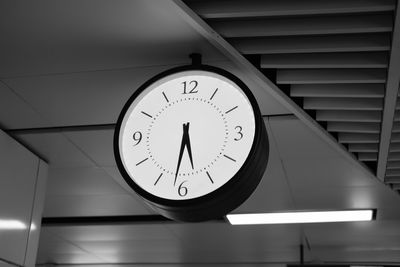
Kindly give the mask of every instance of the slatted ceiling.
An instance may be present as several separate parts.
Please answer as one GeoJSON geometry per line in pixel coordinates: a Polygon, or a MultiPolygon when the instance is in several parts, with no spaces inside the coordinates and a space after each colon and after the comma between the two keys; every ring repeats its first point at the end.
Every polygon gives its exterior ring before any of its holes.
{"type": "Polygon", "coordinates": [[[367,144],[361,143],[363,144],[349,144],[348,149],[349,151],[354,153],[361,152],[375,152],[377,153],[379,148],[378,144],[367,144]]]}
{"type": "Polygon", "coordinates": [[[309,0],[304,0],[300,1],[296,0],[264,1],[255,0],[239,1],[220,1],[210,0],[194,1],[187,1],[190,7],[205,19],[222,18],[264,17],[302,15],[329,14],[367,13],[375,12],[390,11],[394,9],[396,5],[395,0],[370,0],[366,1],[352,0],[339,0],[331,1],[309,0]]]}
{"type": "Polygon", "coordinates": [[[390,169],[400,169],[400,162],[398,161],[388,161],[387,166],[388,171],[390,169]]]}
{"type": "Polygon", "coordinates": [[[303,108],[307,110],[367,110],[375,110],[379,111],[383,109],[383,104],[382,99],[358,98],[326,98],[308,97],[304,99],[303,108]]]}
{"type": "Polygon", "coordinates": [[[354,110],[350,111],[346,110],[339,110],[335,111],[329,110],[317,110],[316,113],[316,120],[319,121],[332,121],[355,122],[381,122],[381,120],[382,112],[378,111],[364,111],[354,110]]]}
{"type": "Polygon", "coordinates": [[[301,84],[293,84],[290,89],[290,96],[295,97],[348,97],[352,98],[356,97],[363,98],[384,98],[384,84],[309,84],[305,85],[301,84]]]}
{"type": "Polygon", "coordinates": [[[279,84],[339,84],[346,83],[344,84],[355,83],[375,83],[382,84],[386,82],[386,70],[382,69],[313,69],[309,70],[299,69],[283,69],[277,71],[276,83],[279,84]]]}
{"type": "Polygon", "coordinates": [[[214,20],[209,21],[210,26],[225,38],[246,37],[279,36],[301,35],[334,34],[362,33],[383,32],[391,32],[393,23],[391,16],[381,14],[371,15],[366,15],[350,16],[346,15],[332,16],[294,17],[263,18],[235,20],[214,20]]]}
{"type": "MultiPolygon", "coordinates": [[[[188,0],[188,5],[201,16],[221,35],[241,53],[254,59],[253,63],[265,73],[273,73],[277,76],[267,76],[273,81],[308,112],[353,153],[375,171],[379,148],[383,106],[394,21],[393,16],[397,1],[393,0],[339,0],[333,1],[305,0],[301,1],[293,0],[268,1],[254,0],[243,1],[227,0],[188,0]]],[[[400,169],[400,159],[396,153],[400,153],[400,102],[398,100],[393,129],[388,166],[388,170],[400,169]]]]}
{"type": "Polygon", "coordinates": [[[272,54],[295,53],[315,53],[338,52],[356,52],[379,51],[389,51],[391,38],[390,34],[386,33],[376,33],[372,34],[358,34],[309,36],[291,36],[269,37],[245,38],[235,38],[228,40],[237,50],[243,54],[272,54]]]}
{"type": "Polygon", "coordinates": [[[350,52],[348,53],[322,53],[314,54],[310,53],[296,54],[277,54],[261,55],[261,68],[292,69],[326,68],[388,68],[388,52],[368,52],[358,53],[350,52]]]}
{"type": "Polygon", "coordinates": [[[365,153],[364,152],[360,152],[359,154],[358,152],[358,159],[361,161],[377,161],[378,155],[378,153],[373,153],[369,152],[365,153]]]}
{"type": "Polygon", "coordinates": [[[362,144],[363,143],[379,143],[379,134],[375,134],[357,133],[339,133],[338,136],[338,141],[341,143],[351,144],[351,143],[355,144],[356,143],[362,144]]]}
{"type": "Polygon", "coordinates": [[[327,125],[327,130],[331,132],[343,132],[364,133],[380,133],[380,124],[378,123],[357,123],[357,124],[350,122],[328,122],[327,125]]]}

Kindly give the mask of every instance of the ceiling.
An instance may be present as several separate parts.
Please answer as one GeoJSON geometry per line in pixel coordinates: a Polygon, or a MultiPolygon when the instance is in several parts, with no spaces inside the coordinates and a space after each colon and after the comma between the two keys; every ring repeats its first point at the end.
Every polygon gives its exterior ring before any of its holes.
{"type": "MultiPolygon", "coordinates": [[[[242,38],[226,35],[220,25],[237,24],[237,18],[260,12],[258,16],[278,22],[286,28],[278,30],[285,44],[301,45],[301,38],[309,40],[302,46],[319,44],[306,27],[297,34],[289,34],[290,30],[302,16],[313,16],[306,25],[323,30],[325,26],[335,30],[321,37],[329,45],[329,38],[337,37],[341,40],[365,40],[364,35],[372,36],[371,42],[386,43],[386,49],[372,52],[353,51],[332,53],[325,51],[309,62],[303,53],[263,53],[260,69],[274,84],[262,84],[230,56],[231,50],[218,47],[182,14],[188,14],[180,1],[106,0],[60,1],[41,0],[36,2],[0,1],[0,58],[0,127],[50,164],[44,218],[137,216],[156,215],[127,186],[117,170],[112,150],[112,137],[117,116],[126,100],[138,86],[159,72],[175,66],[190,63],[188,55],[194,52],[202,53],[204,62],[230,70],[247,83],[258,101],[268,132],[271,149],[267,171],[254,194],[234,213],[297,210],[377,208],[377,221],[358,223],[259,226],[232,226],[223,221],[189,224],[162,221],[89,223],[83,224],[43,225],[37,261],[38,265],[65,264],[123,265],[216,266],[258,266],[262,264],[280,265],[299,262],[301,243],[305,246],[305,262],[317,263],[400,264],[400,196],[375,177],[373,168],[367,169],[345,151],[339,143],[345,130],[334,131],[327,120],[318,119],[321,113],[350,117],[358,112],[312,108],[311,116],[331,133],[339,133],[337,140],[327,141],[325,128],[311,127],[301,116],[293,115],[293,110],[304,108],[307,101],[330,104],[332,100],[344,100],[355,106],[361,101],[383,101],[385,94],[385,81],[391,56],[390,42],[395,6],[394,1],[365,1],[376,8],[364,11],[360,1],[333,1],[324,9],[315,1],[306,1],[308,5],[297,5],[292,1],[285,0],[269,7],[270,14],[262,13],[260,7],[253,9],[227,1],[191,1],[187,4],[249,59],[254,66],[257,57],[247,55],[234,43],[242,38]],[[294,84],[293,80],[288,80],[289,88],[277,78],[310,74],[312,78],[325,77],[341,73],[350,79],[355,72],[378,78],[376,83],[365,80],[355,83],[346,82],[339,96],[326,94],[336,91],[332,83],[321,89],[307,83],[294,84]],[[295,101],[283,102],[274,92],[276,86],[295,101]],[[366,23],[369,31],[340,33],[345,29],[363,29],[366,23]],[[320,14],[332,16],[329,24],[320,14]],[[325,95],[306,95],[321,90],[325,95]],[[343,27],[339,28],[333,23],[339,21],[343,27]],[[353,28],[345,26],[352,21],[353,28]],[[286,15],[296,15],[287,20],[286,15]],[[354,96],[345,95],[350,91],[354,96]]],[[[377,119],[367,125],[357,119],[341,126],[372,128],[379,131],[380,116],[373,115],[377,119]]],[[[361,113],[369,115],[380,110],[367,110],[361,113]]],[[[267,32],[275,32],[272,25],[267,32]]],[[[274,35],[261,38],[279,38],[274,35]]],[[[274,44],[284,48],[282,43],[274,44]]]]}

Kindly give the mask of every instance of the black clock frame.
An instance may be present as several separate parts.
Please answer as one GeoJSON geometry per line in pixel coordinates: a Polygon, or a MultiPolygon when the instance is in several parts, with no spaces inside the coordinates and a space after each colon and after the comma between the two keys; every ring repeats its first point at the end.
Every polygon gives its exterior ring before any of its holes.
{"type": "Polygon", "coordinates": [[[254,191],[261,180],[267,166],[269,154],[269,145],[267,133],[257,102],[250,90],[240,79],[231,73],[222,69],[213,66],[205,65],[189,65],[170,69],[159,74],[150,79],[138,88],[128,100],[124,106],[118,118],[114,134],[114,154],[118,168],[124,179],[133,190],[144,199],[144,201],[160,214],[168,218],[178,221],[192,222],[203,221],[218,218],[225,215],[243,203],[254,191]],[[255,135],[251,149],[244,163],[237,173],[227,182],[217,189],[206,195],[192,199],[178,200],[173,200],[161,198],[146,191],[134,182],[126,170],[122,162],[119,150],[119,138],[122,122],[127,111],[135,99],[149,86],[160,79],[175,73],[193,70],[198,70],[212,72],[223,76],[238,85],[247,97],[252,106],[255,119],[255,135]]]}

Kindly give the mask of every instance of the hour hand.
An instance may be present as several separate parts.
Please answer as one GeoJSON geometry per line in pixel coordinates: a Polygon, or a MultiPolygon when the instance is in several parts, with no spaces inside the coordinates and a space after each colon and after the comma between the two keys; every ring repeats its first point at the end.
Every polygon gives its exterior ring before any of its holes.
{"type": "Polygon", "coordinates": [[[187,124],[186,130],[184,125],[184,135],[186,138],[186,145],[188,152],[189,157],[192,169],[194,169],[192,154],[190,142],[189,129],[189,121],[187,124]]]}

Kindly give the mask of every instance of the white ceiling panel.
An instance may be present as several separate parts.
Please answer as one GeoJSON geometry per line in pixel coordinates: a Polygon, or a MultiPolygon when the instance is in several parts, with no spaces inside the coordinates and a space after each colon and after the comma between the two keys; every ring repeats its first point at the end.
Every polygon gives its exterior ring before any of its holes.
{"type": "Polygon", "coordinates": [[[91,158],[95,162],[97,166],[107,167],[108,166],[114,166],[116,165],[113,148],[113,143],[114,129],[105,129],[107,130],[69,131],[65,131],[63,132],[68,138],[91,158]]]}
{"type": "Polygon", "coordinates": [[[161,66],[157,67],[147,67],[131,69],[78,73],[59,75],[29,77],[7,80],[8,84],[44,117],[54,125],[59,126],[104,124],[115,123],[122,108],[125,103],[135,90],[148,79],[171,66],[161,66]]]}
{"type": "Polygon", "coordinates": [[[333,158],[319,159],[315,159],[312,161],[304,159],[287,159],[282,163],[285,169],[289,180],[290,185],[297,189],[298,188],[326,187],[333,186],[331,187],[348,186],[377,186],[381,184],[376,178],[375,180],[365,176],[365,173],[360,170],[347,160],[339,157],[333,158]]]}
{"type": "Polygon", "coordinates": [[[330,223],[323,224],[307,225],[303,227],[312,248],[316,248],[320,247],[329,246],[347,248],[355,250],[357,249],[374,250],[377,244],[387,248],[391,247],[400,249],[400,225],[387,221],[375,221],[371,222],[363,222],[341,223],[334,224],[330,223]],[[385,230],[379,230],[383,228],[388,228],[385,230]]]}
{"type": "Polygon", "coordinates": [[[0,6],[0,31],[2,35],[2,41],[0,47],[2,61],[0,65],[0,77],[31,75],[122,68],[137,66],[184,63],[189,53],[196,52],[202,52],[212,59],[222,59],[222,55],[184,21],[171,1],[152,1],[136,0],[132,1],[120,0],[110,2],[105,0],[61,1],[42,0],[38,2],[21,5],[2,2],[0,6]]]}
{"type": "Polygon", "coordinates": [[[100,255],[105,254],[115,254],[113,255],[134,253],[136,256],[142,254],[147,254],[154,253],[155,258],[158,253],[162,252],[166,254],[170,254],[173,253],[178,254],[180,250],[181,244],[179,240],[175,238],[174,240],[170,239],[162,240],[164,239],[158,239],[152,240],[148,239],[140,240],[127,240],[105,241],[87,241],[77,242],[78,246],[89,252],[100,255]]]}
{"type": "Polygon", "coordinates": [[[136,198],[140,199],[140,196],[135,193],[132,189],[126,182],[122,176],[120,172],[116,166],[112,167],[102,167],[102,169],[108,173],[114,180],[117,183],[123,188],[124,188],[126,192],[127,192],[136,198]]]}
{"type": "Polygon", "coordinates": [[[172,230],[184,243],[188,247],[194,248],[213,249],[222,248],[230,244],[237,246],[242,246],[243,251],[245,249],[253,250],[257,244],[258,249],[267,250],[281,250],[285,247],[298,246],[302,239],[302,233],[301,226],[297,225],[272,225],[242,226],[231,226],[228,222],[220,223],[206,222],[208,223],[196,224],[169,224],[168,228],[172,230]]]}
{"type": "Polygon", "coordinates": [[[37,257],[37,262],[38,264],[43,263],[56,263],[60,262],[68,264],[100,264],[104,263],[104,259],[98,257],[92,254],[85,252],[83,253],[63,253],[43,254],[39,253],[37,257]]]}
{"type": "Polygon", "coordinates": [[[289,186],[276,145],[275,141],[272,135],[268,120],[265,120],[267,131],[269,135],[269,157],[266,171],[259,185],[249,198],[240,206],[231,213],[268,212],[269,211],[286,210],[291,210],[295,208],[292,195],[291,194],[289,186]]]}
{"type": "Polygon", "coordinates": [[[380,207],[393,207],[398,201],[398,196],[388,188],[386,188],[383,184],[379,186],[345,187],[338,186],[338,187],[331,186],[321,187],[316,186],[310,191],[310,187],[306,188],[293,187],[294,193],[293,193],[297,209],[359,209],[378,208],[378,216],[394,216],[398,218],[400,215],[400,208],[397,208],[398,216],[392,213],[395,210],[391,210],[390,214],[385,214],[384,210],[380,209],[380,207]]]}
{"type": "Polygon", "coordinates": [[[50,168],[48,176],[47,190],[46,192],[47,196],[51,195],[56,196],[72,196],[81,195],[85,196],[94,195],[123,195],[127,192],[117,183],[101,168],[50,168]]]}
{"type": "Polygon", "coordinates": [[[130,194],[124,195],[90,195],[84,196],[80,195],[76,196],[48,196],[46,200],[43,217],[59,217],[94,216],[109,216],[132,215],[147,215],[152,213],[149,208],[144,206],[142,202],[140,202],[130,194]]]}
{"type": "Polygon", "coordinates": [[[330,263],[344,262],[351,263],[356,263],[358,265],[368,265],[375,264],[377,265],[383,262],[396,265],[400,260],[400,251],[397,249],[388,248],[369,250],[371,249],[346,249],[335,247],[328,246],[321,249],[317,249],[314,251],[318,256],[318,260],[330,263]]]}
{"type": "Polygon", "coordinates": [[[50,167],[95,167],[94,162],[87,157],[85,154],[61,133],[57,132],[55,133],[29,133],[17,134],[16,137],[33,150],[37,155],[41,157],[49,163],[50,167]]]}
{"type": "Polygon", "coordinates": [[[311,159],[338,157],[338,152],[321,139],[321,138],[310,129],[304,125],[304,123],[292,115],[287,116],[281,116],[268,118],[272,131],[272,136],[276,139],[280,157],[284,160],[292,158],[299,159],[311,159]]]}
{"type": "Polygon", "coordinates": [[[118,241],[131,240],[135,241],[154,240],[176,240],[176,235],[164,225],[160,224],[121,224],[117,225],[102,225],[80,226],[50,227],[50,231],[68,240],[73,243],[101,241],[118,241]]]}
{"type": "Polygon", "coordinates": [[[5,85],[4,83],[0,82],[0,128],[4,129],[21,128],[25,128],[42,127],[49,124],[46,120],[42,117],[26,102],[19,96],[10,88],[5,85]]]}
{"type": "Polygon", "coordinates": [[[65,240],[58,235],[52,232],[50,228],[43,227],[41,230],[40,236],[39,251],[46,251],[50,254],[74,253],[79,254],[85,254],[86,252],[80,248],[74,245],[70,242],[65,240]]]}
{"type": "MultiPolygon", "coordinates": [[[[207,264],[207,267],[231,267],[233,263],[209,263],[211,264],[207,264]]],[[[241,264],[235,264],[235,266],[246,267],[258,267],[261,265],[258,263],[243,263],[241,264]]],[[[189,264],[185,263],[168,263],[167,267],[185,267],[189,264]]],[[[272,263],[270,264],[266,263],[261,266],[272,267],[284,267],[287,265],[285,264],[272,263]]],[[[132,264],[124,263],[124,267],[139,267],[137,266],[143,267],[139,264],[132,264]]],[[[159,264],[155,264],[147,263],[143,266],[148,267],[158,267],[161,265],[159,264]]],[[[201,267],[205,265],[202,263],[190,263],[190,266],[197,267],[201,267]]],[[[107,264],[108,267],[117,267],[120,265],[116,264],[107,264]]],[[[74,265],[74,267],[86,267],[85,265],[81,265],[77,264],[78,265],[74,265]]],[[[68,265],[58,264],[59,267],[64,267],[68,265]]]]}

